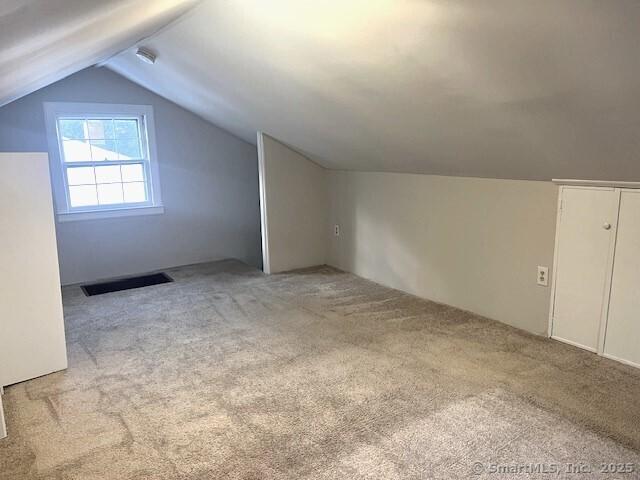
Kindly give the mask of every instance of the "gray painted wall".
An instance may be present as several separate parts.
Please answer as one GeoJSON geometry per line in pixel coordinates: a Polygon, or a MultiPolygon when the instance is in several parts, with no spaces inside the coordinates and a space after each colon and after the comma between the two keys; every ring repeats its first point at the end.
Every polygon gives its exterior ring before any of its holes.
{"type": "Polygon", "coordinates": [[[48,151],[43,106],[44,101],[115,103],[152,105],[154,109],[160,179],[165,213],[157,215],[78,221],[56,224],[62,284],[75,283],[230,257],[238,258],[257,267],[261,262],[259,197],[257,155],[256,147],[207,122],[174,104],[104,68],[90,68],[0,108],[0,151],[11,152],[48,151]]]}
{"type": "Polygon", "coordinates": [[[558,187],[549,182],[482,179],[406,174],[329,171],[330,222],[341,226],[340,236],[336,237],[329,231],[328,263],[366,278],[428,299],[462,308],[537,334],[546,334],[551,288],[536,285],[537,265],[552,267],[553,258],[558,187]]]}

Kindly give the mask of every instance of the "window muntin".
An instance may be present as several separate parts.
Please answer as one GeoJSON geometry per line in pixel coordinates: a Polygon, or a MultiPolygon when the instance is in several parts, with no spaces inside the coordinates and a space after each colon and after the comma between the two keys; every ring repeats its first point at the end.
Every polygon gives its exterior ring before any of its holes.
{"type": "Polygon", "coordinates": [[[153,107],[149,105],[135,105],[96,103],[43,102],[51,164],[51,175],[57,218],[60,222],[140,215],[164,214],[156,150],[153,107]]]}
{"type": "Polygon", "coordinates": [[[144,116],[106,115],[69,115],[61,114],[56,116],[56,124],[67,202],[68,211],[89,211],[107,208],[127,208],[151,204],[149,160],[145,122],[144,116]]]}

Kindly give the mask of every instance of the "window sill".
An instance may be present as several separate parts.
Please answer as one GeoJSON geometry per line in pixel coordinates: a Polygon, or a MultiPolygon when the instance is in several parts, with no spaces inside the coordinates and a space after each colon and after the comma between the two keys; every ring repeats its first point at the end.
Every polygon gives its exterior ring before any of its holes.
{"type": "Polygon", "coordinates": [[[155,215],[164,213],[164,206],[145,206],[143,207],[136,207],[84,212],[73,212],[57,213],[57,221],[61,223],[72,221],[91,220],[110,218],[135,216],[144,215],[155,215]]]}

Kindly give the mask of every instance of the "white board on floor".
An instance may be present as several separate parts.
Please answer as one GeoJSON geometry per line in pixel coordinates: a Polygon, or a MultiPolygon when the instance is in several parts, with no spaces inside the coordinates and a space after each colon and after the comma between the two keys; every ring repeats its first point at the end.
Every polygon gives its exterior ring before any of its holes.
{"type": "Polygon", "coordinates": [[[48,157],[46,153],[0,153],[0,263],[2,271],[0,278],[0,386],[15,383],[67,368],[67,361],[62,304],[52,198],[49,174],[48,157]]]}

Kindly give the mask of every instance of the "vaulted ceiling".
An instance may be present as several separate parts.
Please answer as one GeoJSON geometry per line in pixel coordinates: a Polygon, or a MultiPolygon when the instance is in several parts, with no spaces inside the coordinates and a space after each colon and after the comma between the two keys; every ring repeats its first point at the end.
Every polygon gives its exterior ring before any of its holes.
{"type": "MultiPolygon", "coordinates": [[[[141,43],[158,53],[156,65],[143,64],[129,49],[107,60],[106,66],[253,143],[256,130],[262,130],[301,151],[323,165],[334,168],[526,179],[576,178],[640,180],[640,2],[634,0],[374,0],[203,0],[186,14],[141,43]]],[[[98,42],[104,52],[141,38],[156,16],[105,17],[113,5],[157,4],[175,12],[189,2],[142,2],[115,0],[99,2],[104,8],[91,10],[78,0],[41,0],[32,4],[76,4],[82,15],[69,8],[65,19],[56,17],[61,32],[92,22],[93,28],[77,38],[101,39],[86,44],[78,40],[50,47],[45,55],[16,57],[16,64],[25,65],[24,84],[37,72],[47,73],[55,62],[48,56],[83,58],[85,63],[97,60],[98,42]],[[112,31],[122,31],[116,43],[112,31]]],[[[8,40],[18,54],[31,44],[32,35],[14,25],[9,32],[4,27],[20,23],[22,2],[14,1],[15,7],[0,7],[0,41],[8,40]]],[[[0,71],[6,72],[5,47],[1,47],[0,71]]],[[[4,74],[0,84],[0,99],[7,98],[4,74]]]]}
{"type": "Polygon", "coordinates": [[[195,5],[196,0],[103,0],[97,1],[75,0],[0,0],[0,106],[110,57],[146,37],[151,35],[195,5]]]}

